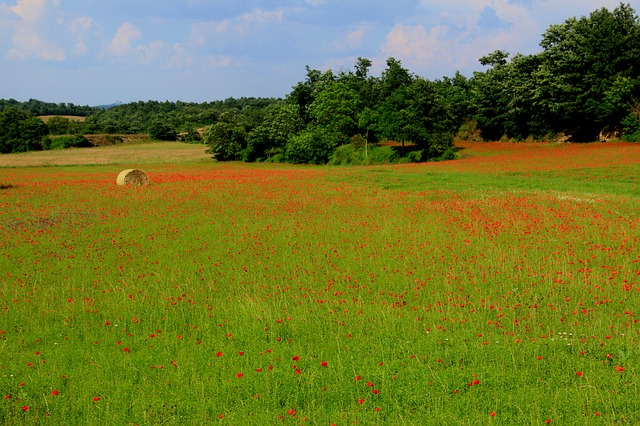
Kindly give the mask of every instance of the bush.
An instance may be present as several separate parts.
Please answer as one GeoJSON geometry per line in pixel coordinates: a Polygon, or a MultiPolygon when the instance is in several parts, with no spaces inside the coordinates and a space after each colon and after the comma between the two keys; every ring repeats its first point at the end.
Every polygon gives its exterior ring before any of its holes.
{"type": "Polygon", "coordinates": [[[177,138],[177,133],[166,121],[158,119],[153,121],[149,127],[148,132],[151,139],[163,141],[175,141],[177,138]]]}
{"type": "Polygon", "coordinates": [[[417,163],[415,162],[420,162],[424,161],[423,157],[424,157],[425,150],[413,150],[406,155],[406,162],[417,163]]]}
{"type": "Polygon", "coordinates": [[[337,138],[335,134],[324,128],[320,127],[313,127],[295,136],[291,137],[286,144],[284,156],[286,161],[290,163],[299,164],[305,163],[312,164],[326,164],[332,154],[337,143],[337,138]]]}
{"type": "Polygon", "coordinates": [[[428,158],[438,158],[445,152],[449,149],[453,149],[453,137],[450,133],[442,132],[436,132],[438,133],[433,133],[428,136],[428,158]]]}
{"type": "Polygon", "coordinates": [[[74,136],[63,136],[52,138],[49,145],[49,149],[54,150],[59,149],[63,149],[75,147],[91,147],[92,145],[84,136],[80,135],[74,136]]]}
{"type": "Polygon", "coordinates": [[[376,147],[370,150],[368,156],[365,160],[363,164],[370,165],[387,164],[391,164],[397,161],[399,157],[398,153],[393,147],[387,146],[380,147],[376,147]]]}
{"type": "Polygon", "coordinates": [[[334,165],[361,165],[365,160],[365,152],[363,147],[358,147],[353,144],[347,144],[337,148],[333,153],[329,161],[329,164],[334,165]]]}
{"type": "Polygon", "coordinates": [[[635,142],[640,142],[640,118],[634,114],[629,114],[622,122],[623,130],[623,134],[622,139],[626,141],[635,142]]]}

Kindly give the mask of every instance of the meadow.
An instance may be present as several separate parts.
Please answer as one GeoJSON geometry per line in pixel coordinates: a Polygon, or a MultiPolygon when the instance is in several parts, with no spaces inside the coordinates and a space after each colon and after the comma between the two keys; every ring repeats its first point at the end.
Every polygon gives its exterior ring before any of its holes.
{"type": "Polygon", "coordinates": [[[604,425],[640,423],[640,341],[638,318],[640,303],[640,143],[562,144],[458,143],[459,160],[436,163],[362,167],[297,166],[273,164],[218,163],[206,160],[201,147],[167,143],[154,148],[160,161],[139,153],[142,146],[80,149],[47,153],[47,158],[1,155],[0,182],[0,424],[30,424],[405,424],[409,425],[530,424],[604,425]],[[141,167],[153,182],[147,187],[119,187],[114,182],[120,169],[141,167]],[[170,152],[194,149],[184,158],[170,152]]]}

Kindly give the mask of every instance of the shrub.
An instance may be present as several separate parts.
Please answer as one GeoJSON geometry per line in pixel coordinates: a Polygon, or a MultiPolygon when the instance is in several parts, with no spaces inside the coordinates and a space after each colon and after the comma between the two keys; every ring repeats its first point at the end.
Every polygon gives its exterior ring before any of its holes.
{"type": "Polygon", "coordinates": [[[347,144],[337,148],[333,153],[329,162],[329,164],[334,165],[358,165],[362,164],[365,160],[365,152],[363,147],[358,147],[353,144],[347,144]]]}
{"type": "Polygon", "coordinates": [[[376,147],[370,150],[368,156],[365,160],[363,164],[371,165],[382,164],[391,164],[397,161],[399,155],[393,147],[387,146],[383,146],[381,147],[376,147]]]}
{"type": "Polygon", "coordinates": [[[337,138],[335,134],[324,128],[320,127],[313,127],[301,133],[290,138],[286,145],[284,156],[286,161],[290,163],[299,164],[305,163],[312,164],[325,164],[327,163],[337,144],[337,138]]]}
{"type": "Polygon", "coordinates": [[[75,147],[90,147],[93,145],[84,136],[80,135],[76,135],[74,136],[63,136],[52,138],[49,145],[48,149],[54,150],[59,149],[63,149],[75,147]]]}

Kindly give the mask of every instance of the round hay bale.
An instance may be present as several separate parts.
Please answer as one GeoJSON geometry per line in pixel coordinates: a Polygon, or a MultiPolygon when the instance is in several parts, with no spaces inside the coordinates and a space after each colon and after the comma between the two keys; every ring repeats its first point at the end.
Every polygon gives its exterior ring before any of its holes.
{"type": "Polygon", "coordinates": [[[120,172],[117,178],[116,183],[121,186],[127,185],[144,186],[148,185],[149,181],[148,177],[143,171],[136,169],[127,169],[120,172]]]}

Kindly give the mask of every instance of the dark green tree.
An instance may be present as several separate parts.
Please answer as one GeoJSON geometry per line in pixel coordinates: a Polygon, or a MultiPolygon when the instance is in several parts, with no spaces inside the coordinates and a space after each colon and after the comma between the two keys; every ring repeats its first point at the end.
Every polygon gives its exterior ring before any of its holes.
{"type": "Polygon", "coordinates": [[[49,130],[42,120],[25,111],[14,108],[5,108],[0,113],[0,153],[6,153],[23,152],[43,149],[43,140],[47,135],[49,130]]]}
{"type": "Polygon", "coordinates": [[[543,48],[540,83],[549,88],[545,101],[548,115],[555,117],[554,128],[558,131],[566,130],[577,140],[589,141],[596,140],[601,129],[619,127],[622,121],[629,113],[629,104],[638,92],[640,79],[640,22],[630,4],[620,4],[613,12],[605,8],[592,12],[589,17],[571,18],[561,24],[553,25],[546,31],[540,44],[543,48]]]}
{"type": "Polygon", "coordinates": [[[177,138],[177,133],[173,127],[165,120],[159,118],[152,121],[148,129],[148,133],[150,138],[155,140],[164,141],[175,141],[177,138]]]}

